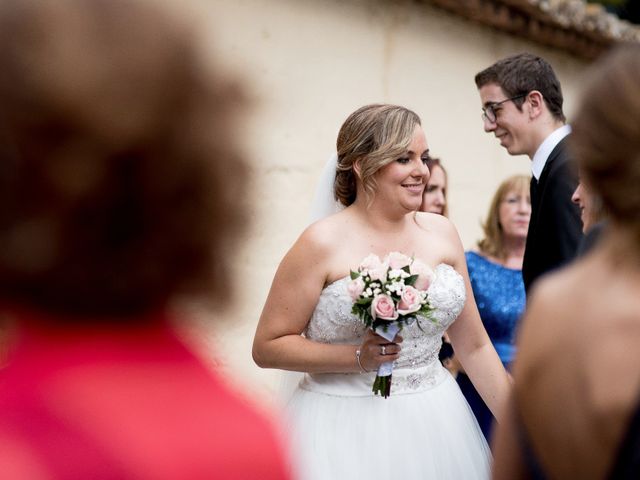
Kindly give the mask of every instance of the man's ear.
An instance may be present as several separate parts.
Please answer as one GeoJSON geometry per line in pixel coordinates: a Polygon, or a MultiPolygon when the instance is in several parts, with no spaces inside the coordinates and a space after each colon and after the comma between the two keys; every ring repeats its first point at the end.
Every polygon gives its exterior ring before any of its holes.
{"type": "Polygon", "coordinates": [[[529,113],[530,119],[534,119],[540,116],[546,108],[543,96],[540,92],[536,90],[532,90],[527,96],[526,101],[530,104],[529,113]]]}

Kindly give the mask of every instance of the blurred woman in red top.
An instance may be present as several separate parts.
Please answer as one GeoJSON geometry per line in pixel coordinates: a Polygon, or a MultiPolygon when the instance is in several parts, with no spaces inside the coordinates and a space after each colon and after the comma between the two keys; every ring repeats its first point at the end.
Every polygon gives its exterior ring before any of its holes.
{"type": "Polygon", "coordinates": [[[0,3],[0,258],[0,315],[9,317],[15,327],[8,364],[0,373],[0,471],[3,477],[15,479],[128,478],[163,478],[287,479],[279,436],[273,426],[196,359],[169,328],[168,304],[183,294],[211,298],[219,308],[229,297],[228,253],[245,218],[244,201],[236,195],[238,185],[247,184],[247,169],[236,145],[238,95],[202,57],[194,22],[163,5],[134,0],[6,0],[0,3]]]}

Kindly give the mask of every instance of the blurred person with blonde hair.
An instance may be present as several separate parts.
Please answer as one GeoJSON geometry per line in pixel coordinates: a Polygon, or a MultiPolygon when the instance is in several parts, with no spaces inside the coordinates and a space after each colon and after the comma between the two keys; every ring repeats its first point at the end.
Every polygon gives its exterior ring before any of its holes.
{"type": "MultiPolygon", "coordinates": [[[[429,177],[424,189],[420,211],[438,214],[448,217],[448,204],[447,200],[448,180],[448,175],[440,159],[436,157],[429,157],[426,164],[429,171],[429,177]]],[[[452,363],[453,349],[446,331],[442,339],[442,345],[439,354],[439,359],[448,370],[455,374],[454,364],[452,363]]]]}
{"type": "Polygon", "coordinates": [[[447,189],[448,179],[447,173],[442,164],[439,158],[434,157],[428,159],[427,166],[430,172],[429,179],[424,190],[422,203],[419,211],[434,213],[448,217],[447,189]]]}
{"type": "Polygon", "coordinates": [[[228,303],[230,254],[246,217],[245,202],[237,197],[237,185],[246,183],[248,169],[239,149],[238,90],[207,63],[193,18],[158,2],[131,0],[5,0],[0,3],[0,221],[0,314],[12,321],[10,356],[0,375],[0,476],[13,479],[65,479],[288,478],[279,434],[272,424],[191,353],[173,331],[173,303],[179,299],[209,299],[216,309],[228,303]]]}
{"type": "Polygon", "coordinates": [[[543,280],[534,291],[522,324],[518,354],[514,369],[515,386],[506,421],[500,424],[496,437],[494,479],[528,478],[534,473],[560,479],[636,479],[640,477],[640,376],[637,369],[640,359],[640,188],[640,44],[618,46],[592,67],[575,118],[571,146],[585,182],[601,200],[608,213],[608,226],[600,241],[584,256],[565,269],[543,280]]]}

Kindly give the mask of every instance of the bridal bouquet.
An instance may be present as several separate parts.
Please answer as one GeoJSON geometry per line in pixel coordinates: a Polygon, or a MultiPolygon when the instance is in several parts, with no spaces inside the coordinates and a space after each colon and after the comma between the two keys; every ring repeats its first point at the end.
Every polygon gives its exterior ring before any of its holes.
{"type": "MultiPolygon", "coordinates": [[[[429,303],[427,291],[435,275],[429,266],[418,260],[398,252],[391,252],[382,260],[373,254],[368,255],[360,264],[357,271],[351,271],[351,281],[348,285],[347,290],[353,301],[352,313],[361,319],[363,323],[379,335],[391,342],[402,328],[412,324],[418,315],[435,322],[431,314],[433,310],[429,303]]],[[[373,386],[373,393],[387,398],[390,394],[393,366],[393,362],[386,362],[379,367],[373,386]]]]}

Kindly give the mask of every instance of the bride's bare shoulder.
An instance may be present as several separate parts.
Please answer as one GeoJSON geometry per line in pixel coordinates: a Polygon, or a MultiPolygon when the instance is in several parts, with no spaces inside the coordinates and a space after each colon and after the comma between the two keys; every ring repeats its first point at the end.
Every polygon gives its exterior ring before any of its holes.
{"type": "Polygon", "coordinates": [[[416,212],[415,215],[416,222],[422,227],[426,229],[446,229],[452,227],[452,222],[446,217],[442,215],[437,214],[428,212],[416,212]]]}
{"type": "Polygon", "coordinates": [[[348,228],[350,221],[350,214],[344,210],[319,220],[308,226],[302,233],[296,243],[306,249],[310,249],[316,251],[322,251],[326,249],[332,249],[341,237],[341,232],[348,228]]]}
{"type": "Polygon", "coordinates": [[[447,217],[437,214],[426,212],[416,212],[415,217],[416,224],[423,230],[428,233],[433,233],[447,237],[458,237],[458,233],[456,228],[452,222],[447,217]]]}

